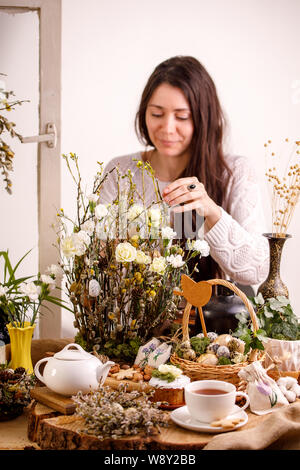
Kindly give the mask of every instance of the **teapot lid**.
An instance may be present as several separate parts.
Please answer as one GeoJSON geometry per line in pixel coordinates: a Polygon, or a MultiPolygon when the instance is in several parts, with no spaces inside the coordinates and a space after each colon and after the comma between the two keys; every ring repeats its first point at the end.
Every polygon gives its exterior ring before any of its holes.
{"type": "Polygon", "coordinates": [[[85,360],[93,358],[93,356],[89,353],[84,350],[79,344],[73,343],[71,343],[66,346],[60,351],[56,353],[55,353],[53,357],[60,360],[67,360],[72,361],[81,360],[85,360]]]}

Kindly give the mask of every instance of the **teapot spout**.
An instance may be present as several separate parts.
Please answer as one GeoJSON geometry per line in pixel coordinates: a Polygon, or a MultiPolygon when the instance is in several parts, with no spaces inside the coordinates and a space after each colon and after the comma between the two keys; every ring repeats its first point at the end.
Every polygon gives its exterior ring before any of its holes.
{"type": "Polygon", "coordinates": [[[106,363],[98,366],[96,370],[96,374],[97,380],[101,386],[102,385],[103,385],[106,379],[110,369],[115,363],[111,361],[107,361],[106,363]]]}

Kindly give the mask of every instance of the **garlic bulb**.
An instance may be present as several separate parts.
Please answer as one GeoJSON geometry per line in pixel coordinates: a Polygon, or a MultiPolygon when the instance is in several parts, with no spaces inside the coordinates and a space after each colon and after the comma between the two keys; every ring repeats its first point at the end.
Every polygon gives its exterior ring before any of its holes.
{"type": "Polygon", "coordinates": [[[196,358],[196,354],[194,350],[192,349],[186,349],[188,350],[183,350],[183,358],[187,360],[191,360],[191,361],[195,359],[196,358]]]}
{"type": "Polygon", "coordinates": [[[290,403],[291,403],[297,400],[295,399],[300,396],[300,386],[295,378],[288,376],[284,377],[282,377],[277,380],[277,384],[282,392],[289,402],[290,403]]]}
{"type": "Polygon", "coordinates": [[[227,344],[228,349],[233,353],[239,353],[243,354],[245,349],[245,342],[237,338],[235,338],[233,337],[227,344]]]}

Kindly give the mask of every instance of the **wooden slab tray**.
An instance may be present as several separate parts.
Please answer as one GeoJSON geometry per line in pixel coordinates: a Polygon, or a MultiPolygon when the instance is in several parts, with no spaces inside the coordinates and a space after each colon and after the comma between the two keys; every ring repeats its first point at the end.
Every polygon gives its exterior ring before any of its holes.
{"type": "MultiPolygon", "coordinates": [[[[41,387],[36,387],[31,390],[31,397],[38,402],[43,404],[54,410],[59,412],[65,415],[69,415],[75,413],[76,405],[72,399],[56,393],[52,391],[46,386],[41,387]]],[[[146,383],[142,384],[138,383],[127,380],[120,381],[113,378],[108,377],[105,382],[105,386],[108,386],[116,391],[122,382],[127,385],[127,391],[130,392],[135,390],[139,391],[143,390],[146,392],[153,388],[146,383]]]]}
{"type": "MultiPolygon", "coordinates": [[[[180,427],[175,424],[170,420],[170,425],[166,428],[162,428],[160,433],[152,436],[145,436],[139,435],[116,439],[108,439],[100,440],[94,435],[90,435],[79,430],[84,428],[82,418],[75,415],[71,416],[61,416],[47,419],[43,419],[40,423],[36,441],[40,448],[46,450],[150,450],[201,450],[216,434],[212,434],[190,431],[180,427]]],[[[249,429],[255,426],[268,415],[262,416],[256,416],[249,412],[249,419],[247,425],[233,432],[239,432],[244,429],[249,429]]]]}
{"type": "Polygon", "coordinates": [[[31,390],[31,397],[38,402],[43,404],[47,406],[53,410],[57,411],[65,415],[69,415],[75,413],[76,405],[72,399],[58,394],[52,391],[48,388],[43,386],[44,387],[36,387],[31,390]]]}

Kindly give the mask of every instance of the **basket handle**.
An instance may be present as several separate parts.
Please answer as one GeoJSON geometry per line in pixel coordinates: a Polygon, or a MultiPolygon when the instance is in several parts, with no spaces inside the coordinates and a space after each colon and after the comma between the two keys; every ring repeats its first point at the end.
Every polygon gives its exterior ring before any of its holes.
{"type": "MultiPolygon", "coordinates": [[[[245,305],[249,313],[253,326],[254,331],[257,331],[259,328],[257,318],[253,306],[245,294],[240,289],[230,282],[222,279],[213,279],[206,281],[202,281],[203,284],[205,282],[211,285],[222,285],[228,288],[238,295],[241,299],[245,305]]],[[[182,322],[182,333],[183,341],[189,340],[189,330],[188,325],[190,313],[192,305],[190,302],[187,302],[184,312],[182,322]]],[[[204,335],[207,336],[206,328],[202,308],[202,306],[194,305],[198,308],[202,327],[204,335]]],[[[180,294],[184,296],[183,292],[180,294]]],[[[179,294],[178,290],[176,293],[179,294]]]]}

